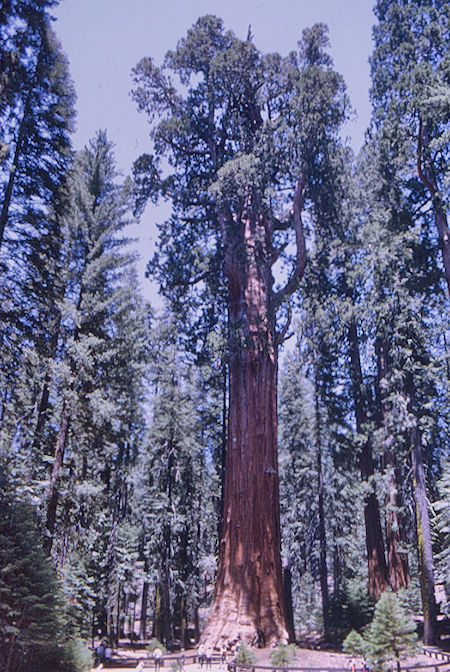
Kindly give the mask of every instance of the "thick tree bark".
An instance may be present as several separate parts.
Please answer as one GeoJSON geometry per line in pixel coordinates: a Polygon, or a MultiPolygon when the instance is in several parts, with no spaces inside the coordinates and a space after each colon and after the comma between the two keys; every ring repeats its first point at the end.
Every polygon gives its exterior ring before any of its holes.
{"type": "Polygon", "coordinates": [[[401,511],[402,504],[400,495],[398,491],[398,486],[400,478],[396,457],[386,446],[383,456],[383,467],[386,472],[388,494],[386,504],[386,542],[388,558],[388,563],[389,583],[391,587],[395,592],[408,586],[410,577],[409,570],[408,556],[405,548],[406,538],[404,521],[401,511]]]}
{"type": "MultiPolygon", "coordinates": [[[[366,437],[363,443],[360,456],[360,470],[362,479],[366,481],[374,474],[374,469],[372,451],[372,438],[367,429],[367,423],[368,417],[366,396],[364,392],[358,335],[356,321],[352,318],[348,330],[348,338],[350,357],[350,372],[352,384],[356,423],[357,433],[366,437]]],[[[388,574],[386,562],[384,542],[380,517],[379,504],[375,492],[371,491],[366,497],[364,511],[368,568],[369,592],[372,597],[378,598],[388,585],[388,574]]]]}
{"type": "Polygon", "coordinates": [[[163,601],[161,584],[158,582],[156,586],[155,593],[154,613],[153,620],[152,636],[162,642],[164,638],[164,628],[162,606],[163,601]]]}
{"type": "Polygon", "coordinates": [[[388,428],[387,415],[388,410],[385,395],[382,389],[382,380],[386,378],[389,372],[388,353],[387,347],[382,340],[378,340],[376,345],[378,374],[377,387],[377,394],[379,407],[380,423],[384,430],[383,451],[383,467],[385,471],[387,488],[385,520],[386,543],[388,558],[388,573],[389,583],[394,592],[409,585],[409,566],[407,553],[401,547],[405,545],[406,539],[404,520],[401,511],[401,497],[399,493],[400,474],[395,453],[391,449],[394,439],[388,428]]]}
{"type": "Polygon", "coordinates": [[[261,646],[288,639],[282,588],[281,545],[277,451],[277,351],[273,308],[271,304],[272,280],[270,262],[272,251],[271,233],[266,221],[250,206],[239,218],[227,222],[223,229],[226,254],[226,271],[230,287],[229,303],[230,339],[228,440],[226,462],[223,532],[220,547],[220,559],[214,601],[202,640],[213,646],[239,641],[261,646]]]}

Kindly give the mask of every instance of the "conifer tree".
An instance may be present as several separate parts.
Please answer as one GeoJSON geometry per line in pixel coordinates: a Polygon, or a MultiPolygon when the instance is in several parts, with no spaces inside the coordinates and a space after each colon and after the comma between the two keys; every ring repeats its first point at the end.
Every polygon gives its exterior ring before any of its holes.
{"type": "Polygon", "coordinates": [[[167,315],[153,326],[153,351],[151,368],[154,391],[152,402],[152,421],[146,437],[146,452],[142,451],[136,466],[134,511],[142,540],[142,553],[146,569],[146,578],[152,590],[154,602],[153,635],[169,649],[173,649],[175,628],[179,631],[182,647],[187,645],[187,623],[197,620],[201,594],[200,567],[205,558],[213,556],[216,547],[213,501],[217,481],[214,477],[213,458],[214,447],[207,439],[201,416],[206,399],[199,403],[195,369],[189,363],[187,354],[180,345],[176,323],[171,315],[167,315]]]}
{"type": "MultiPolygon", "coordinates": [[[[437,373],[442,364],[440,354],[436,351],[427,325],[433,314],[437,331],[442,328],[439,306],[443,296],[434,292],[434,273],[430,271],[429,257],[423,254],[421,239],[425,222],[420,211],[415,211],[414,194],[404,190],[401,182],[383,179],[387,170],[383,153],[375,142],[371,150],[372,164],[376,177],[373,189],[366,187],[366,197],[371,203],[364,228],[368,244],[365,256],[369,279],[367,301],[372,305],[373,345],[376,357],[374,363],[374,387],[376,404],[374,446],[384,460],[387,497],[386,522],[390,582],[393,588],[404,586],[407,579],[407,561],[401,557],[406,551],[401,502],[410,496],[411,491],[401,486],[405,481],[399,470],[410,458],[415,482],[408,481],[414,495],[420,575],[425,626],[425,641],[431,643],[434,638],[435,608],[432,547],[427,496],[426,468],[435,460],[426,447],[429,443],[427,436],[435,435],[438,442],[446,439],[439,438],[439,404],[433,414],[429,409],[440,396],[437,373]],[[420,271],[413,270],[415,263],[420,271]],[[415,220],[415,228],[410,227],[415,220]]],[[[365,178],[370,180],[371,169],[368,165],[365,178]]]]}
{"type": "MultiPolygon", "coordinates": [[[[421,203],[430,203],[439,244],[441,251],[447,287],[450,293],[450,233],[447,219],[448,203],[448,179],[449,161],[447,127],[449,108],[450,77],[447,45],[450,38],[450,15],[448,5],[444,0],[398,0],[394,2],[379,0],[374,8],[378,21],[374,29],[374,52],[371,59],[372,71],[372,100],[374,108],[374,123],[381,134],[385,161],[391,166],[385,177],[390,181],[401,180],[406,188],[417,192],[421,203]]],[[[428,228],[424,244],[433,237],[428,228]]]]}
{"type": "Polygon", "coordinates": [[[25,669],[32,669],[41,672],[50,669],[87,669],[91,663],[88,651],[84,652],[73,643],[69,645],[67,638],[70,634],[55,571],[44,554],[42,547],[35,510],[27,500],[13,495],[5,479],[6,472],[2,464],[0,498],[0,562],[2,569],[0,580],[0,663],[4,672],[18,672],[25,669]],[[75,655],[85,659],[86,667],[75,665],[75,655]]]}
{"type": "Polygon", "coordinates": [[[2,207],[2,226],[6,230],[1,252],[3,281],[0,292],[0,336],[5,356],[1,361],[0,382],[2,393],[2,443],[7,446],[13,435],[15,441],[28,446],[27,480],[34,478],[34,454],[39,452],[38,442],[48,405],[50,367],[55,355],[64,287],[62,282],[65,250],[63,215],[67,207],[66,180],[71,161],[71,133],[74,114],[74,94],[65,58],[49,25],[46,9],[50,3],[14,3],[8,5],[10,14],[2,28],[7,36],[4,46],[7,50],[18,44],[17,71],[9,74],[8,87],[18,86],[18,90],[7,90],[2,129],[4,141],[11,146],[0,176],[2,207]],[[25,387],[21,382],[25,377],[29,384],[25,387]]]}
{"type": "Polygon", "coordinates": [[[167,54],[163,69],[145,59],[136,67],[134,96],[140,109],[150,114],[155,151],[170,158],[173,171],[165,177],[152,156],[142,156],[135,166],[149,197],[162,193],[172,198],[173,216],[161,228],[161,243],[154,263],[164,294],[189,317],[199,317],[201,305],[209,307],[199,322],[208,316],[213,320],[226,308],[228,321],[229,403],[223,533],[214,605],[204,638],[214,645],[235,639],[240,632],[244,640],[261,644],[287,637],[281,585],[280,540],[276,443],[276,388],[278,333],[276,316],[298,285],[306,264],[302,215],[309,186],[314,178],[315,161],[331,135],[336,134],[345,115],[346,101],[342,79],[334,72],[327,51],[326,27],[318,25],[304,33],[299,56],[260,55],[249,36],[244,42],[225,30],[219,18],[201,17],[174,51],[167,54]],[[273,286],[272,267],[291,237],[296,247],[287,283],[276,292],[273,286]],[[185,89],[178,91],[170,73],[180,79],[185,89]]]}
{"type": "Polygon", "coordinates": [[[381,596],[375,607],[374,618],[364,637],[367,643],[367,656],[377,670],[385,669],[387,664],[392,661],[396,662],[397,672],[401,670],[400,663],[401,659],[417,651],[417,639],[416,627],[411,617],[402,606],[397,596],[392,591],[388,590],[381,596]]]}

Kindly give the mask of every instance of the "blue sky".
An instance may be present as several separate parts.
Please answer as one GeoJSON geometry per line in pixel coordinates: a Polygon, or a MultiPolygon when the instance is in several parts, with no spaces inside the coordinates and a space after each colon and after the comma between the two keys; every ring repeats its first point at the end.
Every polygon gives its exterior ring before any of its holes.
{"type": "MultiPolygon", "coordinates": [[[[124,175],[130,172],[133,161],[143,152],[149,150],[148,128],[146,118],[138,112],[129,95],[131,87],[131,70],[143,56],[152,56],[158,64],[168,49],[172,49],[198,17],[207,14],[214,14],[223,18],[226,27],[231,29],[240,37],[245,38],[250,24],[256,46],[263,52],[277,51],[284,55],[295,48],[303,29],[317,22],[327,23],[329,30],[332,54],[336,68],[344,77],[357,118],[345,128],[356,150],[361,145],[370,114],[368,91],[370,84],[368,59],[372,49],[371,28],[375,20],[372,9],[375,0],[95,0],[63,0],[54,12],[56,17],[55,30],[69,59],[71,73],[78,96],[77,108],[78,118],[75,148],[80,150],[99,129],[106,129],[114,145],[118,168],[124,175]]],[[[129,233],[140,236],[137,246],[142,258],[137,271],[143,276],[146,261],[151,254],[156,234],[155,222],[165,216],[162,211],[153,207],[146,210],[139,227],[129,233]]],[[[144,293],[151,301],[155,290],[144,280],[144,293]]]]}

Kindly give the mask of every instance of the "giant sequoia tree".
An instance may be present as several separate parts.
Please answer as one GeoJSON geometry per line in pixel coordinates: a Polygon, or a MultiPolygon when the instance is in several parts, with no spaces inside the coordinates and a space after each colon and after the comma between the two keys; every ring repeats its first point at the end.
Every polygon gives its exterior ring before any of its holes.
{"type": "Polygon", "coordinates": [[[222,21],[210,15],[200,19],[159,68],[147,57],[136,66],[134,97],[140,109],[149,115],[156,155],[168,158],[164,165],[148,154],[136,161],[136,176],[141,188],[139,204],[160,194],[172,199],[172,216],[161,227],[159,248],[153,264],[161,289],[195,332],[198,344],[225,307],[228,320],[229,407],[223,525],[215,599],[203,638],[213,644],[241,639],[260,644],[287,638],[281,579],[277,449],[277,349],[289,320],[286,306],[290,296],[297,288],[305,267],[306,251],[302,217],[317,164],[328,138],[336,134],[345,113],[346,101],[342,79],[333,71],[330,57],[323,50],[327,44],[326,29],[320,24],[305,32],[298,52],[283,58],[277,54],[261,55],[252,43],[250,33],[244,42],[223,28],[222,21]],[[284,287],[276,287],[272,267],[290,249],[294,249],[284,287]]]}

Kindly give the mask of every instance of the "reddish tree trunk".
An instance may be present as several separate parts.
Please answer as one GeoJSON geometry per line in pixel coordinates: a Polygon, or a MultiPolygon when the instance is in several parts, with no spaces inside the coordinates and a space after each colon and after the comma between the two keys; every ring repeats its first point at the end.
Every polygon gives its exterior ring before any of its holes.
{"type": "Polygon", "coordinates": [[[409,566],[407,553],[401,548],[406,542],[406,536],[404,522],[401,512],[401,498],[399,492],[400,475],[398,470],[396,456],[391,449],[394,440],[388,427],[387,416],[388,409],[386,399],[386,395],[383,391],[381,381],[387,377],[389,369],[387,347],[380,339],[377,344],[377,355],[378,377],[377,383],[380,411],[380,421],[384,431],[383,469],[385,469],[387,489],[385,521],[386,542],[388,557],[388,571],[389,583],[394,592],[409,585],[409,566]]]}
{"type": "Polygon", "coordinates": [[[224,499],[223,534],[220,547],[220,557],[214,602],[202,640],[214,646],[239,641],[261,646],[288,639],[283,599],[277,451],[277,351],[272,304],[272,280],[270,264],[272,249],[270,230],[263,218],[250,209],[237,220],[229,223],[224,227],[227,272],[230,290],[229,304],[230,338],[228,437],[224,499]]]}
{"type": "Polygon", "coordinates": [[[292,592],[292,579],[290,561],[287,557],[283,562],[283,585],[284,601],[286,613],[286,618],[290,642],[295,643],[296,640],[295,635],[294,614],[292,592]]]}
{"type": "Polygon", "coordinates": [[[398,491],[399,476],[396,458],[389,449],[386,448],[383,456],[383,465],[386,471],[388,492],[386,506],[386,541],[388,560],[389,584],[394,591],[397,591],[408,586],[409,582],[409,569],[408,556],[405,548],[406,538],[404,520],[400,510],[402,504],[400,495],[398,491]]]}
{"type": "MultiPolygon", "coordinates": [[[[386,562],[385,551],[378,500],[373,490],[366,496],[364,511],[368,568],[369,592],[372,597],[378,598],[388,585],[388,574],[386,562]]],[[[348,331],[348,337],[350,356],[350,367],[355,411],[356,425],[358,434],[365,434],[366,438],[361,450],[360,461],[360,468],[362,479],[367,481],[374,473],[372,450],[372,439],[367,430],[367,404],[364,389],[358,335],[356,321],[352,318],[348,331]]]]}

